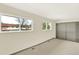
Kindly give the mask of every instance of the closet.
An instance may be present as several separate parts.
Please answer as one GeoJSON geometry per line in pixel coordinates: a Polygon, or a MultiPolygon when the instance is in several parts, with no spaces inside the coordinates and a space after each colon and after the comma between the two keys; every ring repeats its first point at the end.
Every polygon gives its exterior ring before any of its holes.
{"type": "Polygon", "coordinates": [[[79,22],[68,22],[64,23],[57,23],[56,26],[56,38],[61,39],[72,41],[79,42],[79,22]]]}

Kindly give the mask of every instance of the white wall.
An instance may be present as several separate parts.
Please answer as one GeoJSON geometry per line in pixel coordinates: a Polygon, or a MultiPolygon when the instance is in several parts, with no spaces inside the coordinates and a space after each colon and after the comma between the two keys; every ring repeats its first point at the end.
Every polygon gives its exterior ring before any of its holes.
{"type": "Polygon", "coordinates": [[[40,16],[36,15],[26,12],[20,10],[7,6],[0,4],[0,13],[4,13],[4,14],[12,16],[16,16],[28,18],[33,20],[34,24],[33,23],[34,29],[32,32],[22,32],[18,33],[20,32],[10,33],[0,33],[0,54],[10,54],[15,52],[29,47],[37,44],[52,38],[56,36],[55,31],[55,22],[49,19],[46,19],[40,16]],[[50,31],[42,31],[41,26],[43,21],[45,21],[46,20],[51,21],[53,26],[52,25],[53,29],[50,31]]]}

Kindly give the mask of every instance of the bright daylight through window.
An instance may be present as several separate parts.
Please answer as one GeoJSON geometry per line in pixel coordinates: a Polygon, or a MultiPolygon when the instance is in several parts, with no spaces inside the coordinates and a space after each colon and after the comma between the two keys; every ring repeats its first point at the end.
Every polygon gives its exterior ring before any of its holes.
{"type": "Polygon", "coordinates": [[[5,31],[10,32],[15,31],[13,32],[18,31],[23,31],[32,30],[32,24],[33,26],[32,22],[33,21],[28,19],[15,17],[6,16],[1,16],[1,21],[0,19],[1,23],[1,31],[3,32],[7,32],[5,31]]]}
{"type": "Polygon", "coordinates": [[[50,22],[44,21],[46,22],[43,22],[42,26],[42,30],[48,31],[46,30],[52,30],[52,23],[50,22]]]}

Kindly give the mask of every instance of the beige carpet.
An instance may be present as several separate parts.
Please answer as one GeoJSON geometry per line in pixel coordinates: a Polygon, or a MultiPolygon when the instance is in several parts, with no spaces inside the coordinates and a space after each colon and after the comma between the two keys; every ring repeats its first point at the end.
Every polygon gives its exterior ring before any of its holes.
{"type": "Polygon", "coordinates": [[[16,54],[17,55],[70,55],[74,54],[72,55],[79,54],[79,43],[69,41],[56,39],[52,39],[54,40],[50,40],[50,41],[40,45],[34,47],[29,49],[27,49],[16,54]]]}

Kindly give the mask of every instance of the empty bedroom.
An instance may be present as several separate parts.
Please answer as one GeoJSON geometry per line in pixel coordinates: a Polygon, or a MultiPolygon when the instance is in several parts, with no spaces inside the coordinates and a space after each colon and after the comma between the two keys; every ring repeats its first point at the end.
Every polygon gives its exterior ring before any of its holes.
{"type": "Polygon", "coordinates": [[[79,55],[79,3],[0,3],[0,55],[79,55]]]}

